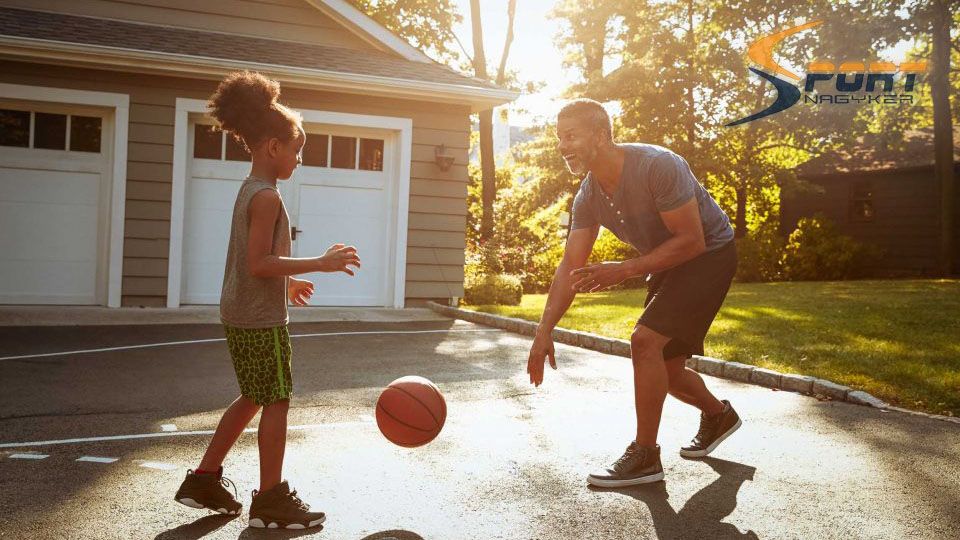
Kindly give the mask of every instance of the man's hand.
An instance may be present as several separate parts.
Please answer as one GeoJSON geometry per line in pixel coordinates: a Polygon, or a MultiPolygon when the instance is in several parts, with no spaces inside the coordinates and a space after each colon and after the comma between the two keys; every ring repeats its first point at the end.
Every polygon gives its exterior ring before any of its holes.
{"type": "Polygon", "coordinates": [[[314,291],[314,287],[313,283],[307,280],[302,280],[289,276],[288,279],[288,298],[294,305],[301,306],[306,306],[314,291]]]}
{"type": "Polygon", "coordinates": [[[620,283],[632,275],[626,263],[620,262],[603,262],[576,269],[570,272],[570,276],[578,280],[572,285],[572,289],[576,292],[594,292],[599,291],[620,283]]]}
{"type": "Polygon", "coordinates": [[[543,334],[538,332],[534,340],[529,353],[527,371],[529,375],[531,384],[538,386],[543,382],[545,358],[549,357],[551,367],[555,370],[557,369],[553,340],[549,333],[543,334]]]}
{"type": "Polygon", "coordinates": [[[338,243],[330,247],[323,256],[317,259],[320,271],[327,272],[336,272],[341,271],[353,277],[354,273],[349,267],[353,265],[356,269],[360,267],[360,260],[358,256],[356,248],[352,246],[347,246],[338,243]]]}

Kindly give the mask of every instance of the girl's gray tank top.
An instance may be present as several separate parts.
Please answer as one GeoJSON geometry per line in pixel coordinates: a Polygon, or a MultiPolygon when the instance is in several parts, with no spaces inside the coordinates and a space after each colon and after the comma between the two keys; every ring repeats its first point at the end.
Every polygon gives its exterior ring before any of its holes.
{"type": "MultiPolygon", "coordinates": [[[[248,206],[254,195],[264,189],[278,190],[275,185],[250,175],[242,183],[234,206],[230,237],[228,245],[220,305],[220,315],[222,323],[241,328],[266,328],[288,324],[289,318],[287,308],[287,280],[286,276],[266,277],[255,277],[249,271],[247,254],[248,250],[249,228],[248,206]]],[[[281,210],[274,225],[271,254],[289,258],[291,251],[291,243],[289,219],[281,198],[281,210]]]]}

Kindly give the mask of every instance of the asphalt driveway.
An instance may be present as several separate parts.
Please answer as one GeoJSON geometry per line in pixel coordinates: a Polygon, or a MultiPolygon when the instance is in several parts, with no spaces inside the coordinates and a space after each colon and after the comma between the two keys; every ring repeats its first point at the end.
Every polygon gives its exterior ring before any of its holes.
{"type": "MultiPolygon", "coordinates": [[[[744,420],[744,426],[707,460],[684,460],[676,452],[697,430],[698,412],[668,397],[660,434],[666,482],[624,490],[593,490],[584,482],[588,470],[618,458],[634,431],[629,360],[557,344],[560,370],[547,372],[544,386],[533,389],[524,370],[530,338],[466,323],[452,321],[415,323],[293,323],[294,389],[285,475],[303,498],[328,514],[324,529],[303,534],[247,529],[245,516],[231,519],[180,506],[171,499],[187,468],[196,465],[224,407],[238,394],[220,326],[0,327],[0,538],[247,538],[414,539],[859,538],[960,538],[960,425],[707,378],[717,395],[730,399],[744,420]],[[420,449],[395,448],[378,433],[372,414],[379,391],[392,380],[408,373],[426,376],[438,384],[448,400],[448,422],[436,441],[420,449]]],[[[237,482],[245,508],[258,479],[256,435],[244,434],[225,464],[226,475],[237,482]]]]}

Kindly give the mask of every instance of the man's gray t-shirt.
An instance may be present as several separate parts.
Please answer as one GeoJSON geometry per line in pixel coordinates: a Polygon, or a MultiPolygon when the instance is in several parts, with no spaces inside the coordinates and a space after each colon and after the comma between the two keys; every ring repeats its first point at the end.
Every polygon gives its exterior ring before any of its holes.
{"type": "Polygon", "coordinates": [[[642,254],[648,253],[673,236],[662,221],[659,212],[674,210],[696,196],[707,251],[717,250],[733,239],[734,233],[728,217],[694,176],[685,159],[666,148],[650,144],[622,144],[625,154],[621,178],[615,193],[607,194],[589,174],[583,181],[573,203],[571,230],[595,227],[601,224],[623,241],[630,244],[642,254]]]}

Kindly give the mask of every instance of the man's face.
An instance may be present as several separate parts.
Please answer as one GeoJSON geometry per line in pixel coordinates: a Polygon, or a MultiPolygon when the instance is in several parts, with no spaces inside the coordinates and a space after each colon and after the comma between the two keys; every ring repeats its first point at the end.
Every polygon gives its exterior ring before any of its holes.
{"type": "Polygon", "coordinates": [[[595,129],[583,119],[577,116],[565,116],[558,118],[557,129],[558,143],[557,147],[571,173],[578,176],[582,176],[588,172],[596,159],[601,143],[601,138],[595,129]]]}

